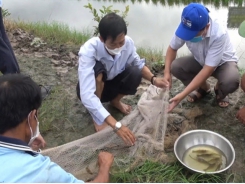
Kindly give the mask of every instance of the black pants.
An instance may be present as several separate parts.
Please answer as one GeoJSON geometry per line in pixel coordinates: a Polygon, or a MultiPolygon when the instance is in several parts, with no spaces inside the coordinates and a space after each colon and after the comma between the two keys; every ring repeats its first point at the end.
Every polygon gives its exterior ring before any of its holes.
{"type": "MultiPolygon", "coordinates": [[[[104,88],[101,97],[101,102],[108,102],[114,99],[118,94],[129,95],[134,95],[136,92],[139,85],[141,81],[142,77],[141,71],[136,67],[134,66],[130,66],[126,67],[124,71],[111,80],[106,80],[107,78],[107,74],[105,69],[102,63],[97,61],[95,66],[94,67],[95,77],[96,79],[98,75],[102,73],[103,74],[104,88]]],[[[80,99],[80,92],[79,81],[76,88],[78,98],[80,99]]]]}
{"type": "Polygon", "coordinates": [[[0,7],[0,70],[3,74],[14,73],[18,73],[20,72],[18,63],[17,62],[17,61],[10,43],[5,31],[4,25],[3,23],[2,10],[0,7]]]}

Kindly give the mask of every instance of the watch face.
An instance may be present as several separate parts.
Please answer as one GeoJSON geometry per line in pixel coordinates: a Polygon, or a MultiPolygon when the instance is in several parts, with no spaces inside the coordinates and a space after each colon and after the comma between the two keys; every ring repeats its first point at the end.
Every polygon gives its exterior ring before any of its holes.
{"type": "Polygon", "coordinates": [[[116,128],[121,128],[121,123],[119,122],[118,121],[115,125],[116,128]]]}

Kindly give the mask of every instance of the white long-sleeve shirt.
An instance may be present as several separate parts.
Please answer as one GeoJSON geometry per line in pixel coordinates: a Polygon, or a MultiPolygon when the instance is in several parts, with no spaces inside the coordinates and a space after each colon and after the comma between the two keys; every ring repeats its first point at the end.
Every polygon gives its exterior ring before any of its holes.
{"type": "Polygon", "coordinates": [[[125,70],[126,65],[137,66],[141,71],[145,63],[145,59],[140,59],[139,55],[136,53],[136,49],[133,40],[129,37],[125,35],[125,43],[120,54],[114,56],[114,58],[106,51],[104,43],[100,41],[99,37],[94,37],[89,40],[83,45],[81,47],[79,53],[79,59],[78,74],[80,86],[80,94],[81,100],[84,105],[90,113],[94,121],[100,126],[104,121],[110,114],[103,106],[99,98],[94,94],[96,90],[96,84],[94,72],[93,68],[97,62],[95,61],[100,61],[104,66],[107,72],[107,80],[112,80],[116,76],[125,70]]]}

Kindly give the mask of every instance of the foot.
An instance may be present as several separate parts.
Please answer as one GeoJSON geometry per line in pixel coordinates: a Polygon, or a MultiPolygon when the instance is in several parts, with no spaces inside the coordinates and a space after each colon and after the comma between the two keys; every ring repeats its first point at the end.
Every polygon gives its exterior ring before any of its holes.
{"type": "Polygon", "coordinates": [[[132,108],[131,107],[130,105],[125,104],[120,101],[111,101],[110,104],[114,107],[116,108],[124,114],[126,114],[126,115],[130,113],[132,108]]]}
{"type": "Polygon", "coordinates": [[[107,123],[103,123],[102,125],[98,125],[98,124],[94,122],[93,121],[96,132],[98,132],[106,128],[107,127],[108,127],[107,123]]]}
{"type": "Polygon", "coordinates": [[[211,91],[210,89],[206,90],[205,90],[201,88],[199,88],[199,89],[192,92],[188,95],[187,100],[192,103],[193,102],[194,102],[202,98],[211,92],[211,91]]]}
{"type": "Polygon", "coordinates": [[[229,106],[229,97],[228,96],[224,97],[226,98],[220,99],[218,94],[218,90],[217,85],[215,88],[214,86],[214,91],[216,95],[216,100],[219,106],[220,107],[225,108],[229,106]]]}
{"type": "Polygon", "coordinates": [[[236,117],[238,120],[245,124],[245,107],[242,108],[237,112],[236,117]]]}

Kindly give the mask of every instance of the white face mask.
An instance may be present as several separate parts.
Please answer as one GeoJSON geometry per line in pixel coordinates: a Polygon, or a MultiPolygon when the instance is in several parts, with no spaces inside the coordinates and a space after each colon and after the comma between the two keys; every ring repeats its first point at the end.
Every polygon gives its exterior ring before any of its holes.
{"type": "Polygon", "coordinates": [[[122,49],[123,46],[119,48],[111,49],[107,48],[106,44],[105,46],[106,50],[112,55],[116,55],[120,53],[122,49]]]}
{"type": "Polygon", "coordinates": [[[39,135],[40,134],[39,129],[39,122],[36,116],[35,117],[35,118],[37,122],[37,127],[35,132],[33,132],[29,122],[29,117],[30,113],[28,116],[28,122],[31,133],[31,138],[28,144],[30,146],[33,142],[39,135]]]}

